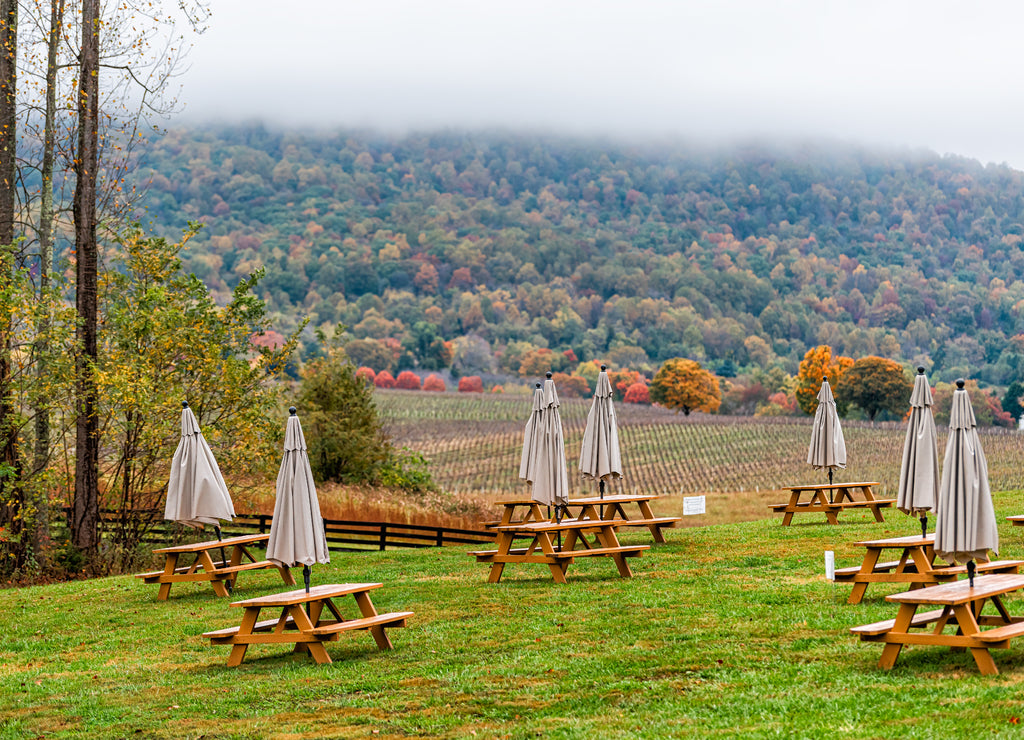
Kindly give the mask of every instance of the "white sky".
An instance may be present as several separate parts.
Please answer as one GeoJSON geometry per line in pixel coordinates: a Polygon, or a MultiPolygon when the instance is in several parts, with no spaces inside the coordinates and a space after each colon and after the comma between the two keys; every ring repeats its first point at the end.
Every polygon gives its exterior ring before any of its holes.
{"type": "Polygon", "coordinates": [[[1014,0],[963,2],[935,0],[411,0],[210,0],[213,12],[207,32],[196,39],[181,97],[187,108],[175,121],[262,121],[308,127],[369,126],[393,130],[444,128],[498,128],[706,140],[810,137],[925,148],[1024,167],[1024,3],[1014,0]]]}

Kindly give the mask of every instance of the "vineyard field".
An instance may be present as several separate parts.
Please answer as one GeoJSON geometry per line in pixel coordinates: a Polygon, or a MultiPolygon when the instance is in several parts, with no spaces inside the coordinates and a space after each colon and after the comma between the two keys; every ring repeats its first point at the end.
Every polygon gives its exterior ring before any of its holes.
{"type": "MultiPolygon", "coordinates": [[[[623,479],[610,490],[653,492],[659,495],[777,490],[825,475],[805,464],[812,423],[810,418],[729,417],[696,413],[686,416],[658,407],[620,403],[616,405],[623,465],[623,479]]],[[[526,493],[526,484],[517,478],[524,426],[530,412],[529,395],[469,394],[379,390],[374,395],[396,447],[404,447],[424,455],[435,480],[447,491],[488,495],[526,493]]],[[[883,494],[895,497],[905,433],[902,423],[843,422],[848,455],[848,469],[836,473],[836,481],[873,480],[881,482],[883,494]]],[[[994,491],[1024,488],[1024,432],[985,427],[978,430],[989,465],[990,484],[994,491]]],[[[561,411],[572,496],[593,493],[597,485],[579,478],[577,465],[590,399],[562,399],[561,411]]],[[[939,428],[939,455],[944,453],[947,429],[939,428]]]]}

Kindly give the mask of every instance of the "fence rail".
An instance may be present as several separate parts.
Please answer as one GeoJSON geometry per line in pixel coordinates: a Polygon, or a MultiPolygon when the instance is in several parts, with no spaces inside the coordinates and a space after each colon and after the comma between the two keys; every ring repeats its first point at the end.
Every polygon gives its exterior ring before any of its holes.
{"type": "MultiPolygon", "coordinates": [[[[494,532],[385,522],[324,519],[325,531],[329,550],[349,552],[370,551],[383,551],[389,548],[423,548],[459,544],[491,544],[495,538],[494,532]]],[[[121,528],[134,528],[145,522],[145,533],[140,541],[153,544],[174,544],[193,537],[188,529],[162,518],[163,512],[154,510],[122,512],[104,509],[101,513],[101,529],[110,534],[121,528]]],[[[269,532],[272,516],[263,514],[242,514],[223,524],[221,531],[223,537],[269,532]]]]}

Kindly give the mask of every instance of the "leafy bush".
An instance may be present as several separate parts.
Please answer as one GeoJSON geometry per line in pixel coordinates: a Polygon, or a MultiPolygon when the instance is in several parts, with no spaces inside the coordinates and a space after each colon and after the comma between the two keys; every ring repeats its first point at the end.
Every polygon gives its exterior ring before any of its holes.
{"type": "Polygon", "coordinates": [[[399,373],[395,381],[395,387],[400,389],[411,390],[421,390],[421,381],[418,375],[410,371],[406,370],[399,373]]]}
{"type": "Polygon", "coordinates": [[[630,385],[625,394],[624,399],[624,403],[645,404],[650,404],[650,395],[648,386],[644,383],[639,382],[630,385]]]}
{"type": "Polygon", "coordinates": [[[386,389],[395,388],[395,379],[390,372],[384,370],[377,374],[374,379],[374,385],[379,388],[386,389]]]}
{"type": "Polygon", "coordinates": [[[376,377],[376,373],[371,367],[363,366],[356,371],[356,376],[367,381],[368,383],[373,384],[376,377]]]}
{"type": "Polygon", "coordinates": [[[428,463],[422,454],[404,448],[398,452],[392,451],[381,467],[378,481],[381,485],[410,492],[436,491],[437,487],[428,470],[428,463]]]}
{"type": "Polygon", "coordinates": [[[422,388],[425,391],[438,392],[442,392],[446,391],[446,386],[442,378],[436,374],[431,374],[424,380],[422,388]]]}
{"type": "Polygon", "coordinates": [[[483,383],[480,376],[465,376],[459,380],[458,387],[458,392],[483,392],[483,383]]]}

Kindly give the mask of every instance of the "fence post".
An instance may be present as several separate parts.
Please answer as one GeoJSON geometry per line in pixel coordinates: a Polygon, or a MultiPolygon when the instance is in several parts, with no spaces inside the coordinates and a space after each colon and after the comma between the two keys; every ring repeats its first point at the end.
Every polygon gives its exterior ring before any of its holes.
{"type": "Polygon", "coordinates": [[[444,528],[439,527],[437,530],[436,547],[443,547],[444,532],[444,528]]]}
{"type": "Polygon", "coordinates": [[[384,552],[386,548],[386,536],[387,524],[382,523],[380,527],[379,550],[384,552]]]}

